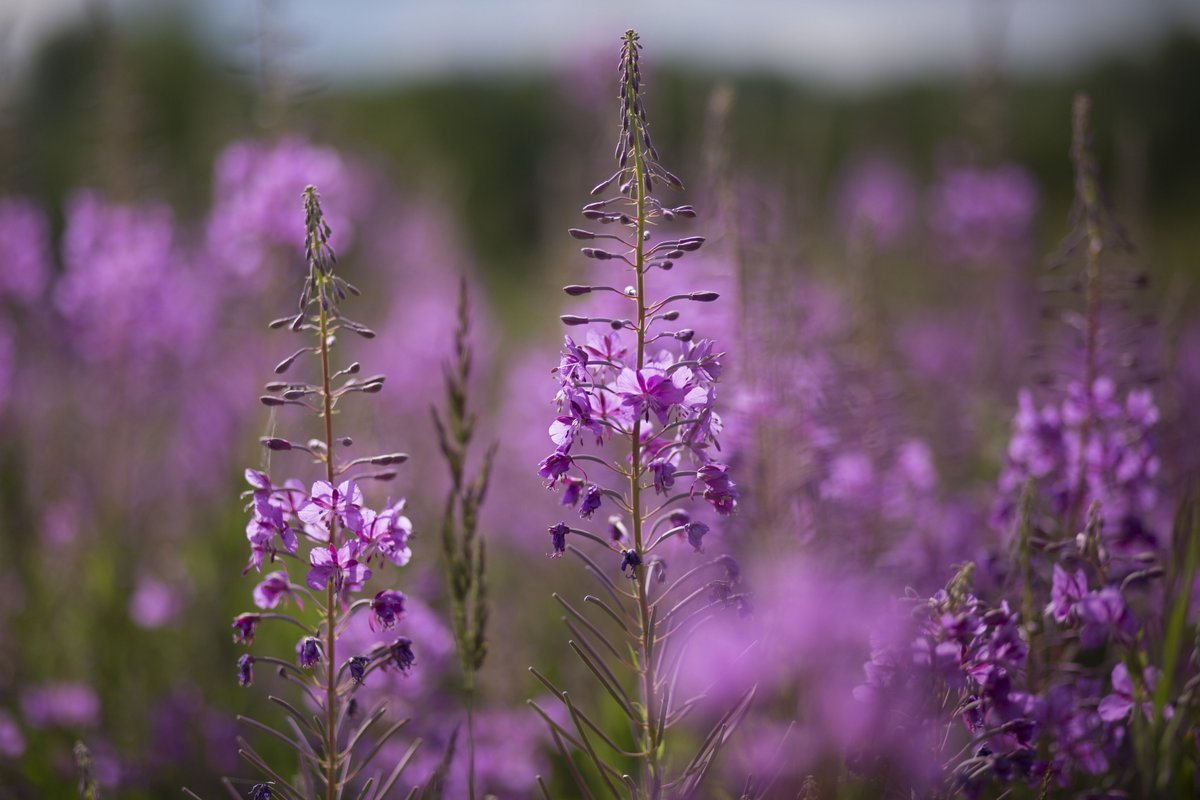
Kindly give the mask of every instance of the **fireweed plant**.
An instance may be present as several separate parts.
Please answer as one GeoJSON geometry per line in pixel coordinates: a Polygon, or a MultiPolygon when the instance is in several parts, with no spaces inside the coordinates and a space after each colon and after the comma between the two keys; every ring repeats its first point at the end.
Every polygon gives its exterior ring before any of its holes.
{"type": "Polygon", "coordinates": [[[388,632],[405,616],[405,594],[387,588],[370,597],[357,597],[375,570],[387,565],[404,566],[412,556],[407,542],[413,531],[402,498],[377,510],[366,507],[360,481],[392,479],[407,456],[401,453],[345,458],[338,455],[353,445],[352,438],[334,429],[338,406],[349,394],[380,392],[385,376],[357,377],[362,369],[358,361],[338,369],[333,362],[333,349],[340,331],[373,338],[372,330],[342,315],[340,303],[358,290],[335,273],[336,262],[316,189],[310,185],[304,192],[307,274],[296,314],[271,322],[271,328],[286,328],[313,338],[274,368],[277,375],[288,373],[303,357],[316,362],[319,383],[280,381],[268,383],[260,402],[272,409],[296,405],[316,415],[322,435],[303,443],[272,435],[261,440],[268,452],[302,452],[321,468],[322,476],[309,487],[294,478],[278,484],[264,471],[246,470],[251,518],[246,530],[251,556],[243,573],[276,565],[252,591],[258,611],[241,614],[233,620],[234,640],[250,647],[260,623],[284,622],[301,631],[293,660],[246,652],[237,663],[236,678],[243,687],[254,683],[256,669],[268,664],[285,681],[297,684],[316,713],[306,713],[281,697],[268,698],[286,711],[290,734],[248,718],[241,720],[287,744],[297,755],[300,767],[295,774],[267,763],[247,742],[239,739],[240,753],[269,780],[252,788],[252,798],[336,799],[352,788],[356,797],[383,798],[393,789],[417,744],[385,775],[363,775],[375,753],[408,722],[396,721],[376,736],[371,729],[387,715],[386,703],[365,713],[356,707],[355,692],[377,670],[409,671],[415,660],[411,639],[400,636],[344,658],[338,649],[339,639],[355,614],[368,613],[372,631],[388,632]],[[303,583],[297,583],[285,563],[304,573],[303,583]],[[275,610],[294,603],[297,615],[275,610]]]}
{"type": "Polygon", "coordinates": [[[670,270],[705,242],[700,236],[655,236],[657,224],[696,216],[691,205],[670,206],[651,194],[656,183],[682,189],[680,180],[661,166],[647,126],[636,32],[625,34],[620,55],[621,131],[615,154],[619,168],[590,192],[597,197],[616,186],[616,193],[583,206],[584,218],[615,230],[609,234],[571,228],[571,237],[588,243],[581,253],[606,269],[628,268],[633,284],[622,289],[609,284],[566,286],[570,297],[613,292],[627,305],[629,317],[562,316],[569,327],[595,326],[580,343],[569,335],[557,370],[559,414],[548,431],[557,448],[538,465],[548,488],[561,488],[563,506],[577,507],[580,518],[608,520],[599,534],[560,521],[548,529],[552,557],[571,551],[601,585],[604,597],[587,595],[583,602],[599,623],[556,594],[573,638],[569,646],[610,696],[631,727],[633,746],[619,744],[563,690],[536,668],[530,671],[563,703],[574,727],[572,732],[534,702],[583,797],[596,797],[594,790],[629,798],[694,797],[709,767],[748,708],[754,692],[750,688],[715,725],[683,768],[670,772],[666,734],[695,708],[698,698],[676,698],[675,687],[688,637],[721,607],[750,608],[746,595],[736,593],[737,565],[727,557],[709,559],[669,581],[663,545],[678,537],[700,553],[709,527],[679,506],[702,497],[720,516],[734,513],[739,495],[726,465],[714,458],[722,422],[713,407],[724,354],[689,328],[674,328],[681,315],[678,304],[717,300],[715,291],[690,291],[652,300],[648,289],[656,270],[670,270]],[[584,542],[601,547],[610,563],[595,560],[572,542],[584,542]],[[582,753],[583,770],[572,760],[567,747],[582,753]],[[626,581],[608,577],[617,566],[626,581]],[[636,764],[635,776],[617,765],[636,764]],[[594,780],[583,775],[594,768],[594,780]]]}
{"type": "Polygon", "coordinates": [[[453,360],[444,367],[446,402],[442,412],[431,411],[440,449],[448,465],[451,482],[443,515],[442,532],[443,565],[451,606],[452,629],[462,673],[467,715],[467,778],[469,798],[475,799],[475,729],[474,710],[477,674],[482,667],[487,654],[486,629],[488,615],[485,547],[478,535],[479,511],[486,495],[497,448],[494,444],[486,452],[475,476],[467,476],[467,462],[478,418],[468,407],[467,394],[474,356],[470,345],[470,316],[467,283],[465,277],[460,284],[457,327],[455,335],[453,360]]]}
{"type": "Polygon", "coordinates": [[[1000,578],[1011,597],[988,598],[973,588],[974,564],[965,564],[945,589],[926,599],[912,593],[901,604],[909,611],[906,624],[894,625],[877,639],[856,696],[904,746],[893,753],[891,765],[877,753],[855,765],[882,776],[892,789],[923,787],[924,796],[1034,796],[1173,797],[1194,796],[1197,786],[1197,692],[1200,688],[1200,648],[1189,613],[1200,554],[1200,530],[1195,502],[1183,502],[1170,535],[1156,524],[1159,463],[1153,431],[1159,415],[1149,388],[1132,385],[1121,398],[1116,380],[1103,374],[1102,253],[1120,238],[1104,207],[1090,129],[1090,102],[1083,95],[1075,99],[1072,156],[1076,178],[1076,202],[1067,251],[1084,245],[1084,311],[1079,326],[1083,371],[1062,396],[1039,409],[1028,390],[1021,391],[996,517],[1013,531],[1011,573],[1000,578]]]}

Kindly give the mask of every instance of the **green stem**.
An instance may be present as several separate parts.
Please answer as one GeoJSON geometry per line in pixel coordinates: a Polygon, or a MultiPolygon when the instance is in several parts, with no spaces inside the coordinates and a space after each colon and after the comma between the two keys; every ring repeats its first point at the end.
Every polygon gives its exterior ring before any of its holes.
{"type": "MultiPolygon", "coordinates": [[[[635,574],[640,632],[639,640],[643,711],[641,749],[646,755],[645,791],[648,800],[657,800],[661,795],[659,769],[659,745],[655,731],[656,709],[656,685],[653,654],[653,633],[647,583],[640,572],[635,574]]],[[[631,99],[628,110],[630,131],[633,135],[636,202],[636,225],[635,258],[637,316],[637,354],[636,369],[639,373],[644,368],[647,320],[645,297],[645,277],[646,189],[644,172],[643,139],[640,123],[632,100],[636,95],[630,70],[627,80],[627,90],[631,99]]],[[[638,416],[632,430],[630,484],[634,549],[645,563],[641,496],[641,433],[642,417],[638,416]]]]}
{"type": "MultiPolygon", "coordinates": [[[[335,654],[338,602],[333,580],[327,584],[325,614],[326,636],[325,651],[326,672],[325,681],[326,709],[326,800],[336,800],[339,795],[337,775],[339,764],[336,737],[336,726],[337,678],[335,654]]],[[[335,478],[333,455],[334,443],[332,417],[333,397],[331,387],[331,375],[329,351],[329,318],[324,298],[324,276],[318,279],[319,326],[324,426],[326,479],[332,486],[335,478]]],[[[329,524],[329,542],[331,547],[337,548],[337,513],[331,513],[329,524]]]]}

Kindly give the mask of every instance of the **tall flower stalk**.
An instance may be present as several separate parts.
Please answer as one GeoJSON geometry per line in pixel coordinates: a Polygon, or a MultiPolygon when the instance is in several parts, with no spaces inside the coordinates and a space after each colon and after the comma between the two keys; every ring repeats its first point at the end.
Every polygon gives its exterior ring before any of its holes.
{"type": "Polygon", "coordinates": [[[662,546],[681,535],[700,553],[709,527],[677,506],[700,493],[720,515],[734,513],[738,493],[725,465],[713,459],[722,422],[713,407],[724,355],[691,328],[663,329],[681,318],[678,303],[716,301],[715,291],[692,291],[650,300],[647,287],[655,269],[667,271],[705,242],[699,235],[657,239],[653,229],[661,223],[696,216],[692,205],[668,206],[653,195],[655,182],[682,189],[680,180],[661,165],[649,131],[642,93],[638,36],[632,29],[625,34],[620,57],[621,132],[615,152],[619,169],[592,190],[593,197],[617,187],[614,195],[584,205],[584,218],[617,229],[613,234],[571,228],[571,237],[590,244],[581,250],[586,258],[628,268],[633,284],[622,289],[611,285],[569,285],[564,290],[572,297],[607,293],[620,297],[621,309],[609,316],[563,315],[567,327],[594,325],[581,345],[568,336],[557,374],[559,415],[549,429],[557,449],[538,465],[548,487],[563,487],[563,505],[578,506],[581,518],[590,520],[606,501],[616,508],[602,536],[561,522],[549,528],[553,556],[575,552],[613,603],[589,594],[583,602],[605,615],[598,625],[557,594],[575,641],[569,645],[628,718],[635,746],[623,748],[540,671],[532,671],[567,707],[576,731],[570,733],[534,704],[550,725],[552,735],[585,797],[593,794],[567,753],[567,744],[585,754],[612,796],[649,798],[692,796],[714,756],[748,706],[752,691],[743,696],[704,741],[699,751],[677,775],[668,775],[666,732],[695,708],[696,698],[679,702],[674,696],[684,641],[721,605],[747,607],[745,596],[734,592],[738,568],[725,556],[696,566],[669,584],[662,546]],[[596,543],[619,559],[619,569],[633,581],[629,590],[609,578],[602,566],[567,539],[596,543]],[[636,759],[640,773],[634,778],[612,764],[596,737],[617,759],[636,759]],[[633,673],[635,688],[628,688],[610,664],[633,673]],[[725,571],[725,579],[706,581],[709,570],[725,571]],[[601,628],[627,641],[620,649],[601,628]],[[615,241],[616,251],[593,246],[615,241]],[[632,349],[621,335],[633,336],[632,349]],[[594,444],[596,453],[579,452],[594,444]]]}
{"type": "Polygon", "coordinates": [[[299,685],[316,713],[306,713],[280,697],[268,698],[286,711],[290,734],[248,718],[242,720],[292,747],[300,761],[297,776],[288,781],[288,771],[268,764],[248,743],[240,741],[242,755],[270,781],[253,788],[252,797],[315,798],[338,799],[353,786],[357,797],[384,798],[391,791],[417,745],[386,775],[366,776],[363,772],[376,752],[408,722],[400,719],[377,736],[372,729],[386,714],[386,704],[361,715],[354,694],[373,671],[387,668],[407,672],[415,660],[410,639],[402,636],[345,659],[338,651],[339,640],[357,613],[369,612],[371,630],[391,630],[404,615],[405,596],[397,590],[383,590],[371,597],[354,598],[372,576],[372,565],[405,566],[412,556],[407,543],[412,530],[401,499],[377,511],[367,507],[358,482],[371,479],[385,481],[396,477],[394,466],[408,460],[402,452],[350,458],[338,456],[353,444],[352,438],[334,430],[339,404],[350,394],[380,392],[386,379],[381,375],[361,379],[359,362],[337,369],[332,351],[342,331],[372,339],[373,331],[343,315],[339,304],[358,290],[335,273],[336,261],[316,189],[310,185],[304,192],[307,273],[297,313],[271,323],[314,338],[276,366],[275,373],[283,376],[302,359],[312,360],[320,382],[272,381],[260,401],[272,409],[298,405],[313,414],[320,423],[321,437],[303,443],[272,435],[261,440],[268,452],[302,452],[318,466],[322,477],[307,488],[295,478],[277,485],[266,471],[246,470],[252,517],[246,529],[252,555],[244,572],[262,569],[264,564],[297,560],[302,540],[310,546],[304,585],[292,582],[286,567],[268,574],[252,593],[259,612],[240,614],[233,622],[235,641],[251,645],[262,622],[285,622],[303,632],[296,648],[296,662],[247,652],[238,662],[238,680],[244,687],[253,684],[255,664],[270,664],[282,679],[299,685]],[[293,602],[300,613],[294,615],[274,610],[293,602]]]}
{"type": "Polygon", "coordinates": [[[450,470],[451,482],[443,517],[442,536],[445,575],[451,604],[452,627],[462,673],[467,716],[468,792],[471,800],[476,797],[474,711],[477,675],[487,655],[486,630],[488,616],[485,547],[478,535],[478,515],[487,491],[496,452],[494,445],[487,450],[476,475],[470,478],[467,473],[467,461],[478,418],[468,407],[467,394],[473,360],[470,344],[470,315],[466,278],[461,281],[453,361],[445,366],[446,405],[443,411],[431,410],[440,448],[450,470]]]}

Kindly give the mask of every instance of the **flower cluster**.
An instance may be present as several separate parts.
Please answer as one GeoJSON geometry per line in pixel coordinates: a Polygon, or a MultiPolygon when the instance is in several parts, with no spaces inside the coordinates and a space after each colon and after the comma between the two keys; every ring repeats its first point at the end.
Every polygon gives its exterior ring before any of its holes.
{"type": "Polygon", "coordinates": [[[1029,775],[1035,756],[1030,743],[1035,729],[1030,696],[1018,689],[1025,673],[1028,648],[1019,617],[1004,601],[993,607],[962,589],[962,580],[956,579],[951,585],[915,607],[912,619],[916,629],[912,638],[879,640],[864,668],[867,681],[854,692],[858,700],[882,711],[898,698],[930,697],[929,686],[940,687],[931,694],[942,699],[940,710],[906,708],[899,719],[925,727],[932,721],[960,719],[974,749],[968,758],[956,766],[956,776],[971,779],[988,772],[1006,779],[1014,774],[1029,775]]]}
{"type": "Polygon", "coordinates": [[[1161,467],[1152,433],[1160,415],[1149,388],[1131,389],[1122,400],[1112,379],[1099,377],[1088,394],[1079,383],[1072,385],[1063,401],[1038,407],[1028,389],[1021,392],[1004,470],[999,480],[999,500],[994,517],[998,525],[1011,525],[1026,483],[1032,481],[1043,513],[1063,519],[1074,509],[1086,509],[1093,502],[1099,502],[1106,538],[1119,549],[1152,549],[1157,542],[1152,515],[1158,506],[1157,478],[1161,467]]]}

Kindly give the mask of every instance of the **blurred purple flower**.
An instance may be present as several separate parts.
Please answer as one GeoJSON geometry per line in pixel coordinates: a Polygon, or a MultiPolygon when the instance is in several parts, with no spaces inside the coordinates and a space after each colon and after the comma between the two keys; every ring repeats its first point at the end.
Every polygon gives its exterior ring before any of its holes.
{"type": "Polygon", "coordinates": [[[849,239],[869,238],[873,245],[883,248],[895,245],[911,227],[917,204],[916,188],[911,175],[899,164],[883,156],[871,156],[860,160],[850,166],[842,176],[836,192],[835,203],[839,225],[849,239]]]}
{"type": "Polygon", "coordinates": [[[25,688],[20,700],[22,714],[29,725],[36,729],[51,727],[76,728],[93,728],[100,722],[100,702],[95,690],[83,684],[62,682],[46,684],[25,688]]]}
{"type": "Polygon", "coordinates": [[[1022,257],[1029,250],[1033,224],[1039,203],[1038,191],[1032,175],[1023,167],[1013,164],[1004,164],[991,169],[966,166],[944,168],[930,190],[929,203],[930,224],[938,241],[939,254],[951,260],[979,264],[986,264],[1022,257]]]}
{"type": "Polygon", "coordinates": [[[5,264],[0,273],[0,300],[8,299],[24,304],[31,303],[40,296],[52,272],[50,233],[49,223],[41,209],[30,199],[18,196],[0,196],[0,252],[4,252],[5,264]]]}
{"type": "Polygon", "coordinates": [[[143,576],[138,582],[129,602],[129,613],[132,620],[141,627],[150,629],[162,627],[172,621],[181,609],[182,600],[177,589],[154,577],[143,576]]]}

